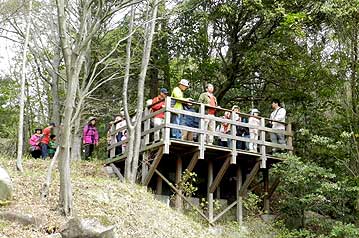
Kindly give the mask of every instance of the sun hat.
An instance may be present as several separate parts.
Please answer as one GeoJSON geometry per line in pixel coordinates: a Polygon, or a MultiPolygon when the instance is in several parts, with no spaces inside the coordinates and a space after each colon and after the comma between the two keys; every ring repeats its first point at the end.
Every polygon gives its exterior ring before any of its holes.
{"type": "Polygon", "coordinates": [[[185,79],[181,79],[180,83],[178,83],[184,86],[189,87],[189,81],[185,79]]]}

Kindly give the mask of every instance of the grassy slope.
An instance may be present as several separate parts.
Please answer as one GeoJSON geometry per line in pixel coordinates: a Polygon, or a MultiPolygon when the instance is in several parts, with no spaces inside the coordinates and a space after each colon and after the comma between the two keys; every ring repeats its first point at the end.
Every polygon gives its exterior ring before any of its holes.
{"type": "MultiPolygon", "coordinates": [[[[72,178],[75,214],[81,217],[97,217],[103,224],[116,226],[116,231],[119,237],[174,237],[197,237],[203,237],[208,238],[217,236],[209,234],[208,226],[198,223],[153,199],[153,195],[149,193],[143,187],[120,183],[116,179],[107,177],[101,170],[101,164],[93,162],[77,162],[72,164],[72,178]]],[[[57,203],[59,187],[58,171],[53,173],[53,181],[47,202],[41,202],[39,192],[45,177],[49,161],[35,160],[24,160],[25,173],[21,175],[15,171],[15,161],[0,157],[0,165],[7,170],[12,178],[14,187],[14,201],[7,207],[0,207],[0,211],[7,210],[40,217],[45,221],[45,225],[41,228],[28,227],[0,221],[0,237],[31,238],[45,237],[47,229],[59,227],[66,220],[57,212],[57,203]]]]}

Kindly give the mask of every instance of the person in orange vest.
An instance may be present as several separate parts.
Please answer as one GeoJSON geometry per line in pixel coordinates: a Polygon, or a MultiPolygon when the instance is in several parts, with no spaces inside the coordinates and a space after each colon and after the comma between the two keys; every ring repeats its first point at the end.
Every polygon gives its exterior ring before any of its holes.
{"type": "MultiPolygon", "coordinates": [[[[154,98],[152,100],[152,106],[151,108],[153,112],[155,112],[165,107],[165,100],[163,100],[167,97],[168,93],[167,89],[165,88],[161,88],[160,90],[160,94],[154,98]]],[[[154,127],[162,125],[164,123],[164,119],[165,115],[164,112],[154,116],[153,121],[154,127]]],[[[154,141],[160,141],[160,130],[159,130],[154,133],[154,141]]],[[[163,137],[163,128],[161,131],[163,137]]]]}
{"type": "Polygon", "coordinates": [[[46,159],[46,158],[48,155],[48,145],[50,141],[50,135],[52,134],[51,132],[54,127],[56,127],[55,123],[51,122],[48,127],[46,127],[43,131],[43,133],[41,141],[41,151],[42,151],[41,155],[42,159],[46,159]]]}

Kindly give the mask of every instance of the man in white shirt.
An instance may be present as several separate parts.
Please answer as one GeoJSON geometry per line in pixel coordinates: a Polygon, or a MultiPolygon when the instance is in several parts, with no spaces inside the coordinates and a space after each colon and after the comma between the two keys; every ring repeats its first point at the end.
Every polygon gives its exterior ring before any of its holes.
{"type": "MultiPolygon", "coordinates": [[[[281,130],[285,131],[285,124],[279,123],[281,122],[285,123],[286,114],[286,110],[280,106],[280,101],[276,99],[273,99],[272,102],[271,106],[273,110],[273,111],[270,116],[270,122],[272,126],[272,129],[281,130]]],[[[281,134],[271,133],[271,141],[272,143],[281,144],[285,145],[286,143],[284,134],[281,134]]],[[[272,152],[276,152],[276,148],[272,148],[272,152]]]]}

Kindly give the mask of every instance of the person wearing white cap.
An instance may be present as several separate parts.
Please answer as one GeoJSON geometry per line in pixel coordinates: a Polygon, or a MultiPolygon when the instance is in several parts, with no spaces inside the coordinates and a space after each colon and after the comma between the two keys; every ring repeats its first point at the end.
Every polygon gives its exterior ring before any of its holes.
{"type": "MultiPolygon", "coordinates": [[[[183,79],[179,82],[179,86],[174,88],[171,95],[172,98],[177,99],[185,100],[183,92],[188,89],[189,85],[189,81],[185,79],[183,79]]],[[[180,114],[172,113],[171,116],[171,122],[176,124],[180,125],[181,121],[181,116],[180,114]]],[[[177,129],[171,129],[171,136],[172,138],[181,139],[182,135],[181,130],[177,129]]],[[[176,101],[175,105],[173,107],[174,109],[183,110],[183,103],[179,101],[176,101]]]]}
{"type": "MultiPolygon", "coordinates": [[[[259,112],[259,110],[255,108],[250,111],[250,115],[248,122],[249,125],[260,126],[260,119],[258,118],[259,112]]],[[[258,140],[258,138],[259,130],[256,128],[249,128],[250,138],[250,139],[254,140],[258,140]]],[[[252,142],[249,143],[249,148],[250,152],[258,152],[257,149],[257,144],[252,142]]]]}

